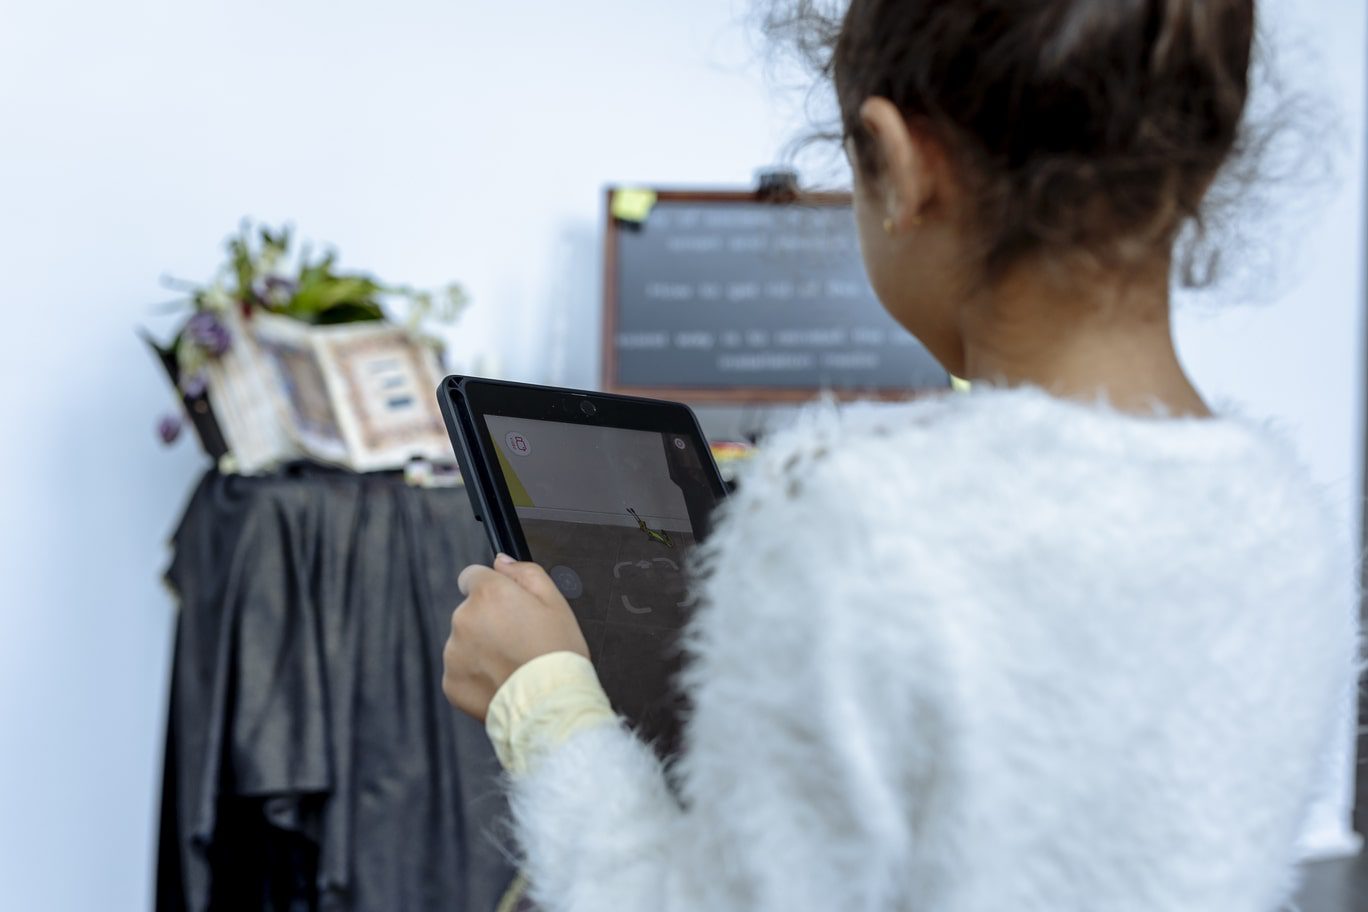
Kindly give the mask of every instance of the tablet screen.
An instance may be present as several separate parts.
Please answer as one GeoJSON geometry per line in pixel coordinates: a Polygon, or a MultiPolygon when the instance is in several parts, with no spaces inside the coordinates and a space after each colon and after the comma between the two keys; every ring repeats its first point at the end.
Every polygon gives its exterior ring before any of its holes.
{"type": "Polygon", "coordinates": [[[696,542],[706,534],[708,518],[717,501],[694,436],[485,414],[484,419],[531,556],[546,569],[576,613],[604,688],[616,708],[666,755],[676,750],[681,706],[669,683],[680,662],[675,639],[687,616],[686,563],[696,542]]]}

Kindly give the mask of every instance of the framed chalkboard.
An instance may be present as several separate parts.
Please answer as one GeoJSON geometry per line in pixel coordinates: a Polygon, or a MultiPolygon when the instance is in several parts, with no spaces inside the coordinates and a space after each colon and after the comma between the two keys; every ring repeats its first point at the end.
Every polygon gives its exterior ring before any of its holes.
{"type": "Polygon", "coordinates": [[[947,386],[950,378],[919,342],[885,313],[864,276],[849,194],[804,194],[776,200],[753,192],[656,190],[654,205],[637,220],[624,221],[613,216],[614,188],[606,192],[603,364],[605,390],[699,402],[764,402],[804,400],[824,391],[843,398],[902,398],[947,386]]]}

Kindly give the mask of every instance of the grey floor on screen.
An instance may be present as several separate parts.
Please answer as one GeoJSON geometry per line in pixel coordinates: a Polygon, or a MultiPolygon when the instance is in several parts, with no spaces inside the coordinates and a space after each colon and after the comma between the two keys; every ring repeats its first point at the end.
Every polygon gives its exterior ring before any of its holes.
{"type": "Polygon", "coordinates": [[[1314,863],[1307,867],[1305,881],[1297,906],[1298,912],[1368,912],[1368,857],[1360,856],[1356,858],[1314,863]]]}

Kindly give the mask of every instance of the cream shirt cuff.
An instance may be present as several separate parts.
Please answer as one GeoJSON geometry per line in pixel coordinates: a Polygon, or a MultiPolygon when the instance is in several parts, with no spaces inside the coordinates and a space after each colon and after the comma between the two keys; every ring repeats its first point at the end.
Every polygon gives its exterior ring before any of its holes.
{"type": "Polygon", "coordinates": [[[485,726],[497,756],[504,768],[515,775],[531,771],[539,759],[582,729],[616,722],[616,717],[588,659],[574,652],[560,651],[542,655],[522,665],[497,690],[488,709],[485,726]]]}

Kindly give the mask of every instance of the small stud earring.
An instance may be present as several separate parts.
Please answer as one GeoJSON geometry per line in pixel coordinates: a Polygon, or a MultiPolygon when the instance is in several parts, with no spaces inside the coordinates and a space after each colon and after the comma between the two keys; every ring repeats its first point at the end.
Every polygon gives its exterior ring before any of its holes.
{"type": "Polygon", "coordinates": [[[883,229],[886,234],[891,237],[895,235],[895,225],[893,219],[890,217],[886,217],[883,222],[883,229]]]}

